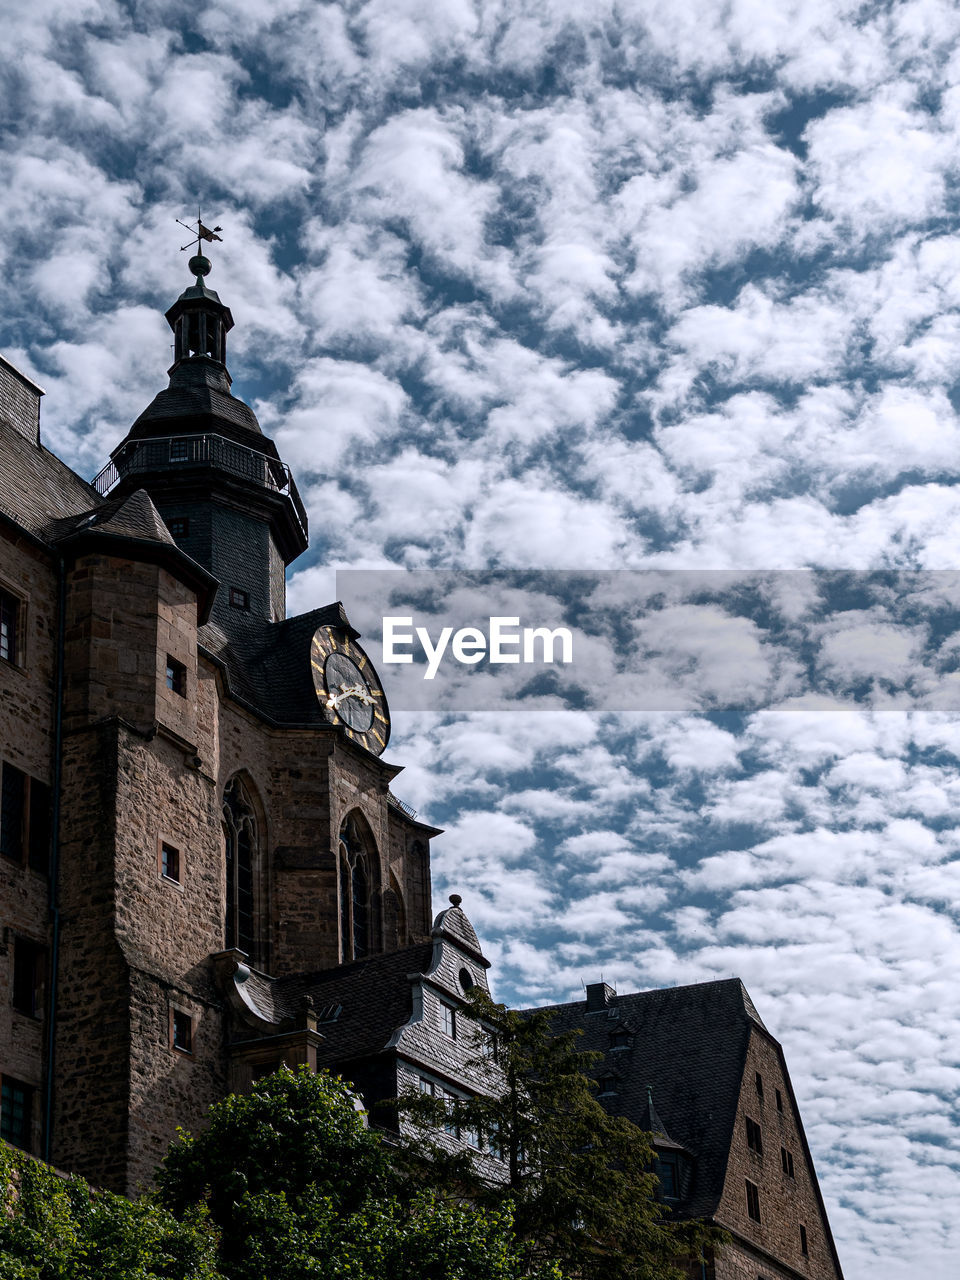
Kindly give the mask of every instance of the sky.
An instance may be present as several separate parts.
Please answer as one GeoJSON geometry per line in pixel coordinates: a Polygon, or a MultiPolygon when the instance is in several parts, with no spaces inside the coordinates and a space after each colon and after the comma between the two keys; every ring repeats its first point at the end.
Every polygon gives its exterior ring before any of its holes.
{"type": "MultiPolygon", "coordinates": [[[[161,314],[188,282],[179,217],[223,225],[210,279],[236,318],[227,353],[235,384],[294,471],[311,519],[312,547],[289,573],[291,613],[335,599],[338,571],[455,571],[473,590],[471,607],[567,617],[593,678],[527,683],[483,665],[455,671],[453,701],[394,702],[398,795],[447,832],[434,846],[436,909],[456,890],[491,956],[497,995],[523,1005],[572,999],[600,976],[624,991],[738,975],[785,1048],[847,1280],[952,1277],[960,1247],[958,941],[960,730],[954,694],[960,522],[957,355],[960,344],[960,8],[948,2],[553,0],[223,0],[219,3],[4,0],[0,98],[0,351],[42,385],[44,442],[89,478],[164,382],[172,339],[161,314]]],[[[356,582],[358,617],[374,598],[356,582]]]]}

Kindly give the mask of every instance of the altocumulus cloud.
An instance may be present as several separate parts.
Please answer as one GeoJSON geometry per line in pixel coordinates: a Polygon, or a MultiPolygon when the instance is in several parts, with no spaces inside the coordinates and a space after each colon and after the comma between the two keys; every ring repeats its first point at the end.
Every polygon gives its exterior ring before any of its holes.
{"type": "MultiPolygon", "coordinates": [[[[184,285],[174,218],[202,206],[227,229],[212,281],[235,312],[231,372],[299,472],[315,542],[291,580],[292,607],[304,610],[333,596],[332,566],[617,569],[955,568],[958,558],[956,373],[960,264],[957,235],[960,14],[937,0],[783,2],[503,0],[224,0],[210,5],[46,0],[5,8],[0,171],[2,349],[45,387],[45,439],[90,475],[161,384],[168,348],[161,312],[184,285]]],[[[402,794],[452,834],[437,846],[437,889],[461,891],[498,965],[500,994],[527,1001],[564,999],[602,972],[625,987],[741,973],[789,1055],[847,1274],[887,1280],[952,1275],[958,1250],[956,832],[960,729],[940,696],[957,646],[900,598],[864,600],[856,638],[821,617],[819,687],[808,689],[801,633],[817,616],[817,588],[782,575],[771,588],[781,648],[759,646],[744,707],[719,709],[704,694],[731,681],[748,622],[731,608],[705,651],[685,629],[682,592],[667,615],[592,637],[598,670],[616,671],[644,644],[684,695],[661,711],[549,710],[399,717],[402,794]]]]}

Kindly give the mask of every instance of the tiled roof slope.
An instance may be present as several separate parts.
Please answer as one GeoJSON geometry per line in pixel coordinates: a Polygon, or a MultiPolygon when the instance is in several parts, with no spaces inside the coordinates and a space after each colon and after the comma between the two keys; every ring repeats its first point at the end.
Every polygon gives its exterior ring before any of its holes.
{"type": "Polygon", "coordinates": [[[50,522],[45,532],[50,541],[59,541],[73,534],[89,530],[126,538],[162,543],[176,549],[176,544],[146,491],[141,489],[126,497],[100,502],[93,511],[86,511],[74,516],[50,522]]]}
{"type": "Polygon", "coordinates": [[[751,1025],[762,1025],[747,992],[738,978],[694,985],[614,996],[605,1008],[588,1014],[586,1001],[551,1007],[552,1025],[557,1032],[578,1028],[583,1031],[579,1048],[603,1052],[604,1058],[590,1075],[613,1074],[617,1079],[617,1092],[606,1108],[643,1126],[648,1116],[648,1086],[652,1088],[659,1120],[671,1137],[695,1156],[695,1174],[685,1212],[697,1217],[710,1217],[716,1210],[722,1193],[728,1151],[733,1130],[751,1025]],[[611,1050],[610,1033],[619,1027],[631,1033],[630,1047],[611,1050]]]}
{"type": "Polygon", "coordinates": [[[425,973],[431,964],[432,943],[422,943],[314,973],[298,974],[272,980],[260,978],[261,982],[269,984],[270,992],[256,992],[257,1005],[269,1005],[270,1013],[279,1020],[296,1017],[304,997],[309,996],[318,1011],[339,1005],[341,1010],[333,1022],[322,1021],[317,1028],[325,1039],[317,1057],[325,1066],[381,1052],[394,1032],[408,1020],[412,1011],[411,986],[407,975],[425,973]]]}
{"type": "Polygon", "coordinates": [[[342,625],[344,617],[340,604],[332,604],[276,624],[264,621],[262,628],[251,628],[247,635],[236,635],[228,639],[222,630],[213,624],[208,624],[197,632],[200,644],[224,666],[233,693],[273,721],[283,724],[325,724],[330,723],[322,710],[313,685],[310,648],[314,632],[322,625],[342,625]]]}
{"type": "Polygon", "coordinates": [[[50,522],[87,512],[100,505],[101,499],[95,489],[46,449],[26,439],[6,423],[0,422],[0,511],[32,535],[42,539],[46,538],[50,522]]]}

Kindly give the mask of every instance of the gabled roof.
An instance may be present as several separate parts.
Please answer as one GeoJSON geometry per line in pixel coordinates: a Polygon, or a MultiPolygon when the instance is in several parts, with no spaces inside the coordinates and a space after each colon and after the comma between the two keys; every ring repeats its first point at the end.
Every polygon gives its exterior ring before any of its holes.
{"type": "Polygon", "coordinates": [[[50,522],[90,511],[102,502],[96,490],[45,448],[30,441],[6,423],[0,421],[0,512],[37,539],[46,540],[50,522]]]}
{"type": "Polygon", "coordinates": [[[601,1010],[588,1013],[586,1001],[550,1007],[552,1026],[558,1032],[579,1028],[582,1032],[580,1048],[604,1053],[604,1059],[590,1075],[616,1074],[618,1091],[609,1101],[608,1109],[646,1128],[650,1122],[648,1085],[656,1100],[656,1118],[660,1131],[695,1156],[694,1178],[684,1211],[701,1218],[713,1215],[722,1195],[729,1146],[736,1113],[751,1027],[763,1025],[739,978],[615,996],[601,1010]],[[630,1047],[611,1050],[610,1032],[625,1024],[632,1033],[630,1047]]]}
{"type": "Polygon", "coordinates": [[[63,519],[51,521],[47,528],[49,540],[56,542],[78,533],[92,531],[128,538],[155,542],[176,548],[176,544],[146,491],[138,490],[126,497],[106,501],[100,500],[94,509],[63,519]]]}

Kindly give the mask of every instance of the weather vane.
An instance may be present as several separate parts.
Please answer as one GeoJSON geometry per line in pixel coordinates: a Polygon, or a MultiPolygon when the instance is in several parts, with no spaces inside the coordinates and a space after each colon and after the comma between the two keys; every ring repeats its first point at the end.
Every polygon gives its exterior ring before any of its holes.
{"type": "MultiPolygon", "coordinates": [[[[194,233],[193,228],[176,218],[177,223],[192,233],[196,238],[196,255],[201,256],[201,245],[202,241],[212,242],[217,241],[222,242],[222,237],[216,233],[223,229],[219,225],[211,229],[207,227],[202,223],[199,206],[198,208],[197,229],[194,233]]],[[[194,241],[192,240],[180,248],[182,252],[193,247],[194,241]]]]}

